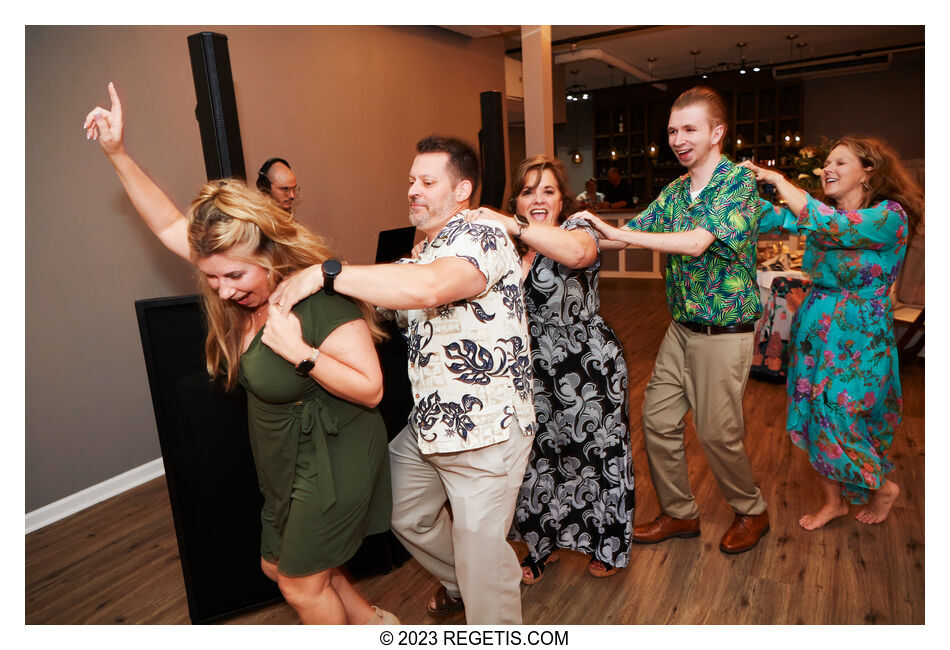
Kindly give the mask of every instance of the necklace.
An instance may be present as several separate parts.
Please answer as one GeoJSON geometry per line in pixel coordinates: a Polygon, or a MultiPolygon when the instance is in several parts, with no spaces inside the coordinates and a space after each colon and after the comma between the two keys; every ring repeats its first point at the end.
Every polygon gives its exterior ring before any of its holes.
{"type": "MultiPolygon", "coordinates": [[[[258,319],[262,319],[266,320],[266,313],[267,303],[266,303],[260,307],[252,313],[252,321],[255,329],[258,327],[259,321],[258,319]]],[[[259,322],[263,323],[263,320],[259,322]]]]}

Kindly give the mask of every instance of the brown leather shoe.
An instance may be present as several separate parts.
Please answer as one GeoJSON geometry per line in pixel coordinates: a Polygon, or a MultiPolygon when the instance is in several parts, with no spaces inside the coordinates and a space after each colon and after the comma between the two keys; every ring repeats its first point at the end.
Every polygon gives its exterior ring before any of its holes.
{"type": "Polygon", "coordinates": [[[700,535],[699,521],[698,517],[691,519],[677,519],[665,514],[661,514],[651,522],[635,526],[632,532],[632,541],[641,544],[653,544],[674,537],[691,538],[700,535]]]}
{"type": "Polygon", "coordinates": [[[756,546],[761,538],[770,530],[768,512],[764,511],[758,515],[746,515],[736,514],[734,521],[723,537],[719,548],[723,553],[734,554],[740,553],[750,550],[756,546]]]}
{"type": "Polygon", "coordinates": [[[460,611],[464,610],[464,603],[461,597],[454,597],[448,594],[445,586],[441,585],[437,590],[427,605],[427,613],[431,616],[438,618],[450,616],[460,611]]]}

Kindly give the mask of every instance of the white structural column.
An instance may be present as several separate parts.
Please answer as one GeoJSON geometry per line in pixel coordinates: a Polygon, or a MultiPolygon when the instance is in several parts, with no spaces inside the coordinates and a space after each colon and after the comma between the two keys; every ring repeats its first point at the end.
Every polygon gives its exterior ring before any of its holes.
{"type": "Polygon", "coordinates": [[[551,29],[549,25],[528,26],[521,25],[522,62],[522,74],[524,94],[525,142],[527,156],[542,154],[554,155],[552,84],[551,29]]]}

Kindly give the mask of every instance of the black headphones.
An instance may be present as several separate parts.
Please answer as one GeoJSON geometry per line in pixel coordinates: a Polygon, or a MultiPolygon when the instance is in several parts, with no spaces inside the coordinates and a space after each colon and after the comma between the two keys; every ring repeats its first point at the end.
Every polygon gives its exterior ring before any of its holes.
{"type": "Polygon", "coordinates": [[[266,160],[260,168],[256,182],[256,186],[261,193],[270,194],[271,187],[271,183],[269,179],[266,175],[272,165],[279,162],[290,168],[289,162],[279,157],[273,157],[266,160]]]}

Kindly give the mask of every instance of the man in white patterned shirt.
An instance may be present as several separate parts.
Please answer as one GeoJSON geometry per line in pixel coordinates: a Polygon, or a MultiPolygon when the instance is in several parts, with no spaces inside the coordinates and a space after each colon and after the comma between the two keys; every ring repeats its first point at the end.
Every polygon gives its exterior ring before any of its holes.
{"type": "Polygon", "coordinates": [[[285,311],[302,298],[325,287],[396,312],[407,339],[414,404],[407,427],[390,443],[393,495],[393,530],[414,557],[443,584],[426,607],[431,616],[445,616],[464,609],[469,624],[521,624],[520,567],[514,551],[506,540],[535,432],[530,355],[519,258],[503,227],[489,220],[467,223],[465,218],[480,178],[477,156],[469,145],[453,138],[431,136],[420,140],[409,178],[410,222],[426,233],[426,245],[417,259],[389,265],[345,266],[323,263],[285,281],[271,297],[285,311]]]}

